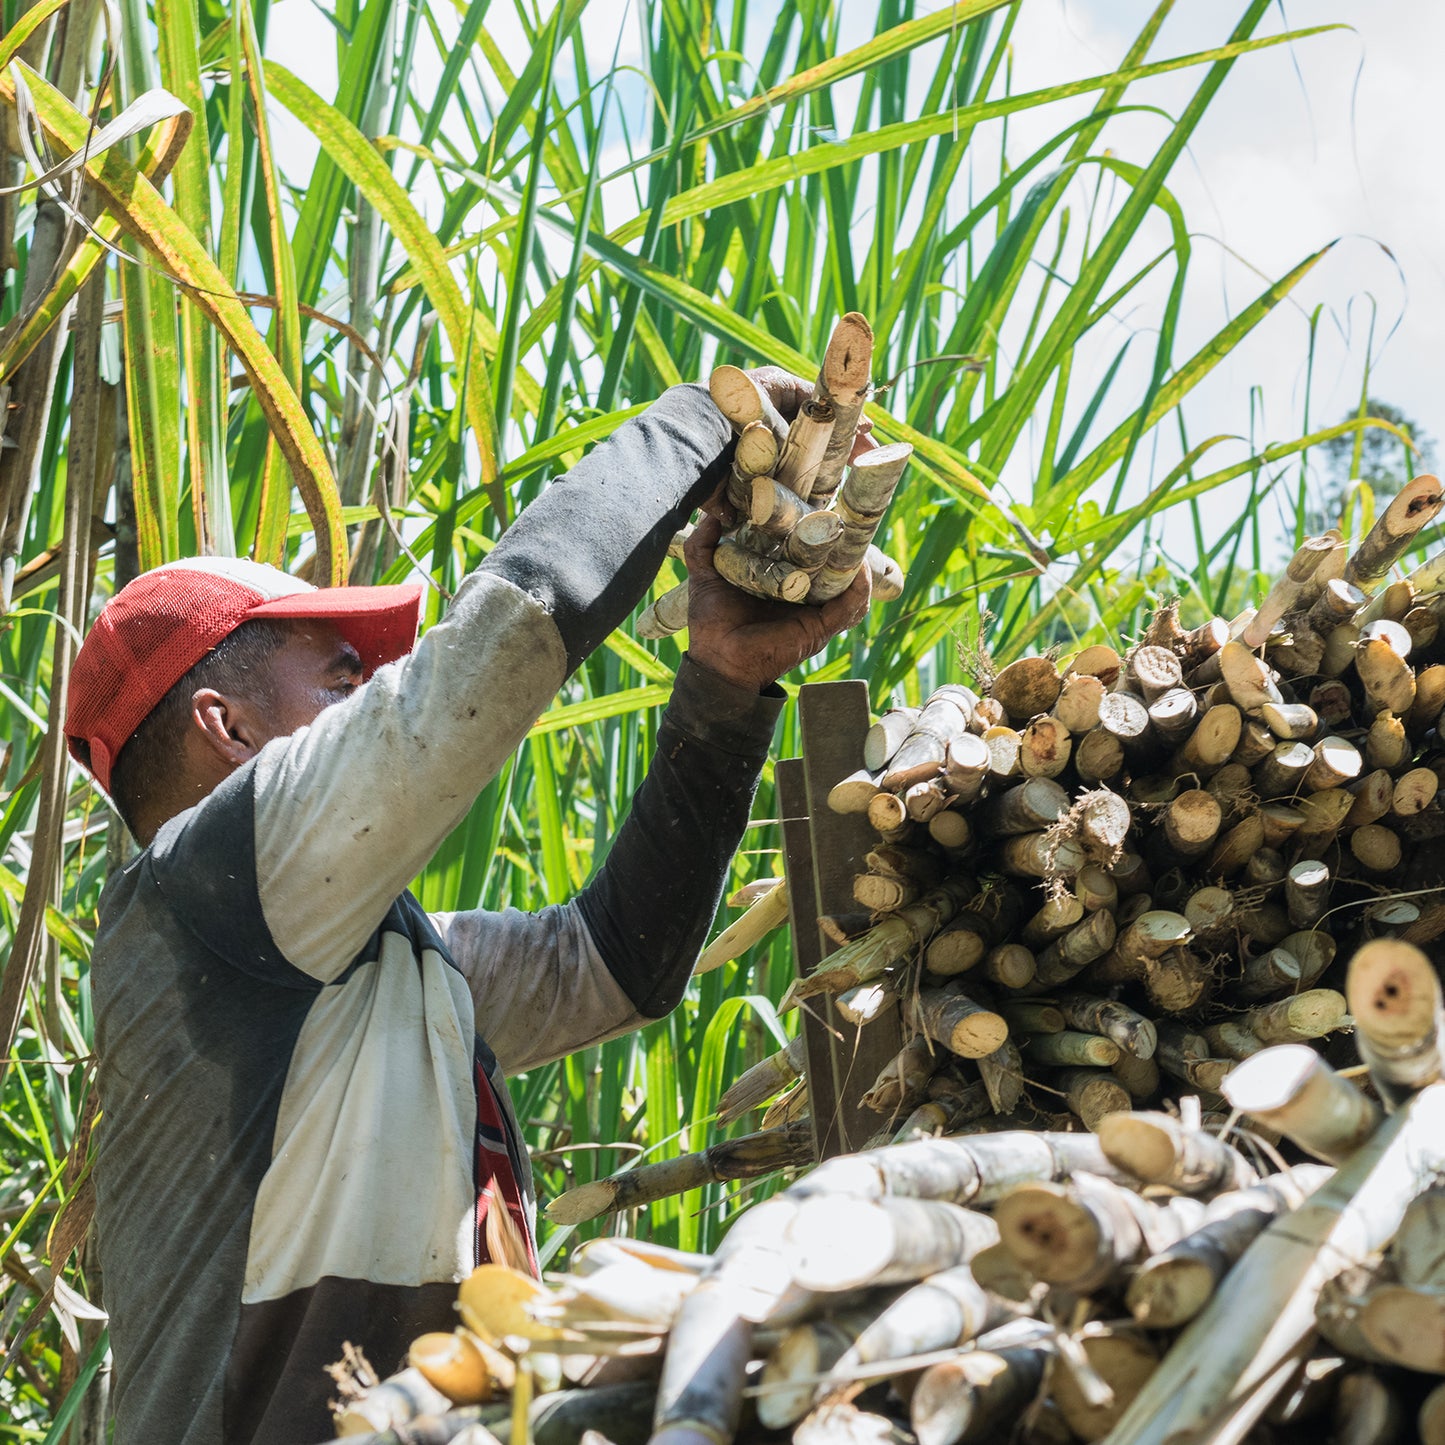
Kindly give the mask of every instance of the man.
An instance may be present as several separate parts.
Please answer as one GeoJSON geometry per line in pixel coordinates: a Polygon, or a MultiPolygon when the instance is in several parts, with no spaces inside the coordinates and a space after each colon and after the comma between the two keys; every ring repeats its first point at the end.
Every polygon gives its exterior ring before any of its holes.
{"type": "MultiPolygon", "coordinates": [[[[116,1369],[117,1445],[280,1445],[328,1438],[326,1367],[352,1339],[383,1372],[396,1368],[415,1334],[452,1325],[456,1282],[484,1259],[532,1261],[529,1168],[502,1078],[661,1017],[679,1001],[743,829],[782,698],[773,682],[867,610],[867,582],[818,610],[759,602],[723,584],[709,561],[720,527],[708,517],[690,542],[690,647],[660,725],[653,764],[604,865],[575,901],[537,913],[426,915],[406,888],[577,666],[626,616],[650,584],[674,529],[718,488],[730,448],[729,430],[701,387],[677,387],[603,443],[519,517],[415,649],[419,587],[313,590],[270,568],[213,558],[167,565],[132,582],[101,613],[76,661],[66,728],[72,749],[112,797],[144,850],[108,883],[91,965],[104,1117],[98,1134],[97,1223],[116,1369]]],[[[757,373],[786,415],[799,401],[796,378],[757,373]]]]}

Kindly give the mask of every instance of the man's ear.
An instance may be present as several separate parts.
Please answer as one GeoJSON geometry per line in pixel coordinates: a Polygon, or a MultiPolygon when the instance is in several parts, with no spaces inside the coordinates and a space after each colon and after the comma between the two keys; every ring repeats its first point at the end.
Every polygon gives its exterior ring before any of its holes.
{"type": "Polygon", "coordinates": [[[242,765],[257,753],[265,740],[260,734],[253,712],[242,700],[230,697],[212,688],[202,688],[193,693],[191,701],[191,719],[206,747],[230,770],[242,765]]]}

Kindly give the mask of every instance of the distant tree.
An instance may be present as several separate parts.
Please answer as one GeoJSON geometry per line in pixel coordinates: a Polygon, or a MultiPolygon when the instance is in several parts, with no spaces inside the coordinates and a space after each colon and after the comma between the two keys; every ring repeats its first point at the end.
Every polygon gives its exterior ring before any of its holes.
{"type": "MultiPolygon", "coordinates": [[[[1395,433],[1375,426],[1364,429],[1358,471],[1353,468],[1356,433],[1345,433],[1322,444],[1318,449],[1324,455],[1326,481],[1317,509],[1311,508],[1307,515],[1307,531],[1313,535],[1338,525],[1351,486],[1358,479],[1370,484],[1378,503],[1393,496],[1408,479],[1434,467],[1435,442],[1418,422],[1393,405],[1371,398],[1366,403],[1367,414],[1393,424],[1410,437],[1418,451],[1412,451],[1395,433]]],[[[1343,420],[1351,419],[1358,414],[1353,408],[1343,420]]]]}

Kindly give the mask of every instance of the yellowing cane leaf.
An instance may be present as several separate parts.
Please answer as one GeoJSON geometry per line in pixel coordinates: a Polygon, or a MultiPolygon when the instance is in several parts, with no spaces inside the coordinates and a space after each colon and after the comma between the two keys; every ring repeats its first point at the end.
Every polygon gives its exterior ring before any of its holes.
{"type": "Polygon", "coordinates": [[[482,314],[467,306],[435,235],[369,140],[355,126],[283,66],[267,60],[264,73],[269,92],[310,130],[336,165],[376,209],[399,240],[441,322],[459,366],[465,366],[466,417],[476,436],[481,462],[481,482],[484,488],[495,484],[497,473],[497,424],[488,387],[486,357],[497,349],[496,332],[482,314]]]}
{"type": "MultiPolygon", "coordinates": [[[[347,546],[335,481],[328,461],[297,396],[257,332],[246,309],[203,246],[167,204],[152,184],[119,152],[111,149],[104,156],[87,158],[84,171],[123,224],[169,274],[190,288],[190,296],[222,334],[245,368],[255,396],[279,442],[316,529],[318,576],[336,586],[345,579],[347,546]]],[[[84,147],[89,129],[88,118],[39,75],[17,61],[31,92],[49,143],[75,153],[84,147]]],[[[0,81],[0,95],[13,103],[15,90],[8,76],[0,81]]]]}

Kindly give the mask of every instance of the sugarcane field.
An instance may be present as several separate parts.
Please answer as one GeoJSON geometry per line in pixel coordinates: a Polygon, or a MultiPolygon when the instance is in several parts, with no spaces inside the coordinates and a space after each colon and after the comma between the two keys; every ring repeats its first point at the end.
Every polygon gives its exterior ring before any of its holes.
{"type": "Polygon", "coordinates": [[[1445,1445],[1445,489],[1440,480],[1440,203],[1423,180],[1445,160],[1434,96],[1445,14],[1422,5],[1106,0],[13,0],[0,16],[0,1445],[1445,1445]]]}

